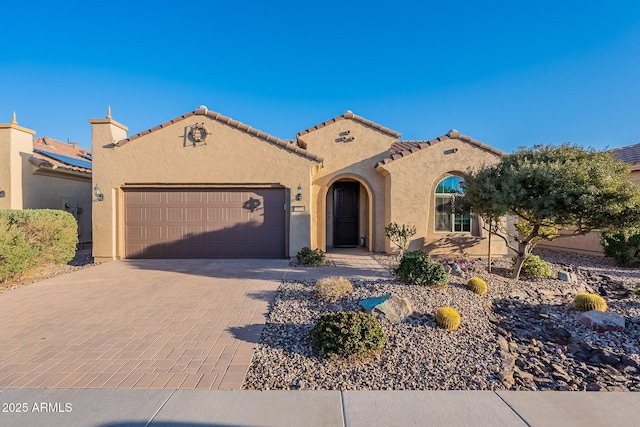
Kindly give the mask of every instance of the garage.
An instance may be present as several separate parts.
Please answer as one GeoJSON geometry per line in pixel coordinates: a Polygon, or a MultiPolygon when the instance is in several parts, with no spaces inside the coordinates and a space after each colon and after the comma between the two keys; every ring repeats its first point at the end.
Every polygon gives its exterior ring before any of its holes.
{"type": "Polygon", "coordinates": [[[124,190],[124,246],[125,258],[179,259],[190,258],[284,258],[286,241],[285,190],[280,188],[201,189],[132,188],[124,190]]]}

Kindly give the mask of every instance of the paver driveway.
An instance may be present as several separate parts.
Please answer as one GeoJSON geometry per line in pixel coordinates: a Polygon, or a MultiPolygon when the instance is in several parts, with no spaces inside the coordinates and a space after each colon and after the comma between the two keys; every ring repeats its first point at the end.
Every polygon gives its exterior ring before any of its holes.
{"type": "Polygon", "coordinates": [[[0,388],[109,388],[240,389],[265,322],[269,304],[283,279],[314,279],[321,276],[336,275],[367,279],[386,278],[390,275],[364,251],[347,251],[328,255],[335,266],[305,269],[288,267],[288,260],[129,260],[106,263],[0,294],[0,388]]]}
{"type": "Polygon", "coordinates": [[[240,389],[264,323],[269,303],[287,270],[287,260],[126,260],[99,265],[0,294],[0,388],[94,388],[169,388],[240,389]]]}

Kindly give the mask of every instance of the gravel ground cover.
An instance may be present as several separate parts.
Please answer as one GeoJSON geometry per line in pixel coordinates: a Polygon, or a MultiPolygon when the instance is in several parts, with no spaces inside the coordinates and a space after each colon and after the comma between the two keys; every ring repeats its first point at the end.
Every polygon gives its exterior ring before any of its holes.
{"type": "MultiPolygon", "coordinates": [[[[313,281],[285,281],[279,288],[244,384],[245,389],[441,390],[565,390],[640,391],[640,301],[633,294],[636,283],[640,282],[640,270],[616,268],[606,259],[551,251],[536,251],[539,256],[551,263],[554,275],[561,270],[574,272],[578,278],[576,285],[555,279],[512,280],[506,277],[511,264],[509,259],[494,260],[493,274],[487,273],[480,262],[475,263],[475,269],[459,277],[450,275],[447,287],[422,287],[406,285],[393,280],[352,281],[354,293],[334,303],[320,302],[313,294],[313,281]],[[403,323],[393,324],[382,319],[381,324],[387,338],[386,347],[378,359],[365,363],[324,360],[313,350],[308,333],[322,314],[335,311],[358,311],[360,299],[383,295],[388,293],[411,299],[415,313],[403,323]],[[571,302],[576,293],[585,291],[604,294],[610,310],[625,317],[627,327],[622,331],[596,332],[581,324],[571,302]],[[434,315],[439,306],[451,306],[461,314],[462,324],[456,332],[436,327],[434,315]],[[465,282],[472,276],[482,277],[489,285],[489,292],[481,297],[466,289],[465,282]]],[[[373,257],[391,271],[397,262],[394,257],[376,253],[373,257]]]]}

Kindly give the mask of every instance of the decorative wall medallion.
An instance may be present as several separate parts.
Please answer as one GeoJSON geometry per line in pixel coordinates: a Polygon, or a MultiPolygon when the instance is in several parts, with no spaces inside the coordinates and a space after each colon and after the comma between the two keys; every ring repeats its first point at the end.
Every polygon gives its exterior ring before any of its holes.
{"type": "Polygon", "coordinates": [[[206,144],[205,140],[211,133],[205,127],[204,123],[196,123],[189,128],[188,134],[191,140],[193,141],[194,145],[199,144],[206,144]]]}

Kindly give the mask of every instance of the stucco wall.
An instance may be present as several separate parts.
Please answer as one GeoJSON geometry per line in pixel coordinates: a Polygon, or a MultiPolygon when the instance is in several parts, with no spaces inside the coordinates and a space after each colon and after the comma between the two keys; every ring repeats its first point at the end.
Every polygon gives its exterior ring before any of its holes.
{"type": "Polygon", "coordinates": [[[195,115],[154,131],[117,147],[110,143],[121,138],[113,137],[112,132],[119,132],[114,125],[93,120],[93,141],[92,154],[94,170],[94,184],[98,184],[105,194],[104,202],[94,202],[94,257],[100,261],[115,259],[123,256],[122,207],[122,187],[126,184],[200,184],[204,186],[216,187],[228,184],[242,184],[246,186],[268,184],[288,188],[293,199],[297,191],[298,184],[302,186],[303,201],[290,201],[294,205],[304,207],[304,212],[290,212],[290,224],[289,255],[295,255],[302,246],[310,246],[310,214],[313,207],[311,192],[311,171],[318,163],[207,116],[195,115]],[[196,123],[203,123],[210,133],[204,144],[194,145],[187,136],[189,128],[196,123]]]}
{"type": "MultiPolygon", "coordinates": [[[[499,155],[462,140],[453,138],[428,147],[379,167],[380,173],[385,175],[389,183],[389,202],[387,206],[386,221],[416,226],[417,234],[413,237],[409,249],[414,250],[421,248],[432,253],[449,253],[460,252],[470,255],[487,255],[487,236],[474,236],[469,233],[457,233],[435,232],[434,196],[436,187],[440,180],[450,175],[465,176],[468,167],[477,168],[485,164],[491,164],[499,161],[499,155]]],[[[495,237],[492,241],[492,253],[498,255],[506,255],[508,251],[504,242],[495,237]]],[[[386,252],[393,252],[397,250],[387,242],[386,252]]]]}
{"type": "Polygon", "coordinates": [[[79,239],[80,243],[92,242],[91,218],[92,212],[92,205],[91,178],[77,178],[73,176],[64,177],[58,174],[41,172],[27,162],[25,166],[24,184],[29,190],[24,192],[24,209],[59,209],[72,213],[78,222],[79,239]],[[67,202],[69,207],[65,208],[67,202]]]}
{"type": "Polygon", "coordinates": [[[0,125],[0,190],[5,190],[5,197],[0,198],[0,209],[23,209],[23,191],[29,191],[23,184],[23,167],[24,159],[29,157],[33,151],[33,142],[32,138],[35,132],[12,123],[0,125]]]}
{"type": "Polygon", "coordinates": [[[323,157],[322,167],[317,169],[313,176],[313,197],[316,202],[315,214],[311,219],[313,232],[312,245],[326,251],[331,239],[327,232],[331,229],[331,224],[327,224],[327,213],[332,214],[327,202],[332,183],[342,179],[351,179],[361,183],[360,231],[367,240],[367,245],[371,251],[384,251],[385,245],[384,229],[385,223],[384,211],[387,201],[385,197],[385,181],[383,176],[376,172],[375,167],[376,163],[389,155],[389,148],[396,138],[388,134],[372,128],[354,119],[343,119],[301,136],[299,139],[306,144],[308,150],[323,157]],[[348,141],[342,141],[342,136],[355,139],[348,141]]]}

